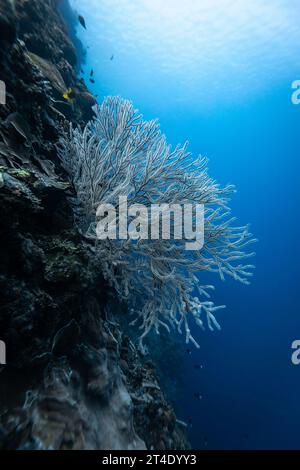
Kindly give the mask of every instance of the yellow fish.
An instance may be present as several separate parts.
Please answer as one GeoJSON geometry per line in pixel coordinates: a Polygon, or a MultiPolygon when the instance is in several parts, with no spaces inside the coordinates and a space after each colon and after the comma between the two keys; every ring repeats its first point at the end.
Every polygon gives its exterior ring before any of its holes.
{"type": "Polygon", "coordinates": [[[73,93],[73,89],[71,88],[70,88],[64,92],[63,97],[65,100],[70,101],[72,98],[73,93]]]}

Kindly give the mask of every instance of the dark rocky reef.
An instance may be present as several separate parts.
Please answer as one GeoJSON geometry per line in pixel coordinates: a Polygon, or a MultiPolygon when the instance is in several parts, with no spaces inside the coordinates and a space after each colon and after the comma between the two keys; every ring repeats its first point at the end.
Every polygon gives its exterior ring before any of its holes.
{"type": "Polygon", "coordinates": [[[94,263],[93,247],[77,232],[70,203],[74,194],[57,158],[55,144],[61,131],[71,121],[81,126],[91,118],[95,99],[76,75],[76,50],[68,35],[68,30],[57,9],[57,0],[0,0],[0,77],[7,85],[7,104],[0,106],[0,282],[1,293],[0,314],[0,338],[5,341],[7,349],[7,365],[0,368],[0,449],[188,449],[184,426],[177,422],[175,414],[161,391],[153,364],[142,356],[117,322],[118,311],[125,308],[117,302],[113,291],[109,289],[94,263]],[[64,100],[63,95],[68,88],[73,88],[72,100],[64,100]]]}

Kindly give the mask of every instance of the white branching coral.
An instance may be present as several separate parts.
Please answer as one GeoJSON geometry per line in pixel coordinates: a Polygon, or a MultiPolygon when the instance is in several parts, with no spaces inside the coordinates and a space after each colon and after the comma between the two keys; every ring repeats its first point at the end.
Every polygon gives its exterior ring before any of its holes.
{"type": "Polygon", "coordinates": [[[126,299],[135,317],[132,323],[138,323],[141,330],[141,346],[146,335],[153,329],[159,332],[161,326],[169,331],[175,327],[180,331],[184,328],[186,340],[198,345],[191,333],[189,325],[192,318],[202,329],[207,324],[210,329],[220,328],[214,314],[225,306],[215,306],[209,299],[212,286],[202,286],[199,281],[203,271],[216,272],[224,279],[226,274],[243,283],[248,284],[253,266],[245,264],[245,259],[254,254],[243,250],[254,241],[247,227],[234,227],[227,204],[231,194],[235,191],[233,186],[221,187],[207,175],[207,162],[205,158],[192,156],[187,149],[187,144],[171,149],[161,132],[157,121],[144,121],[129,101],[116,97],[107,97],[101,105],[94,108],[96,117],[83,129],[70,127],[69,132],[62,136],[58,145],[59,156],[74,185],[80,206],[78,214],[80,226],[85,235],[95,241],[95,256],[106,279],[116,290],[122,299],[126,299]],[[98,240],[96,230],[96,214],[99,204],[112,204],[117,206],[120,196],[127,196],[129,204],[142,204],[148,208],[153,204],[203,204],[205,208],[205,229],[204,246],[201,250],[187,251],[185,247],[186,240],[149,240],[141,239],[135,240],[98,240]]]}

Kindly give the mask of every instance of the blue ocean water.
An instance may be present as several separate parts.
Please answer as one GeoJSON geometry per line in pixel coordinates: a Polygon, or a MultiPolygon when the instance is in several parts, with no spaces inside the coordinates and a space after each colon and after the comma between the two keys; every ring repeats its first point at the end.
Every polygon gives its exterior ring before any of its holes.
{"type": "Polygon", "coordinates": [[[92,92],[99,95],[99,101],[106,95],[120,95],[131,100],[146,118],[159,118],[163,130],[172,144],[189,140],[191,150],[209,157],[210,174],[222,184],[234,183],[238,190],[230,205],[240,224],[251,223],[252,231],[259,240],[256,246],[256,269],[251,286],[246,287],[228,279],[225,283],[211,275],[203,275],[204,283],[212,283],[217,287],[213,298],[217,304],[226,304],[227,308],[218,315],[223,330],[215,333],[194,331],[202,347],[186,356],[184,390],[178,394],[176,409],[179,418],[191,422],[189,432],[193,447],[201,449],[223,449],[300,448],[299,428],[300,418],[300,368],[291,364],[291,342],[300,338],[299,279],[299,204],[300,106],[291,104],[292,82],[300,77],[300,5],[298,0],[71,0],[71,4],[86,19],[87,31],[78,25],[78,35],[88,51],[84,77],[92,92]],[[89,71],[94,70],[95,85],[89,82],[89,71]],[[201,399],[194,398],[194,392],[199,392],[201,399]]]}

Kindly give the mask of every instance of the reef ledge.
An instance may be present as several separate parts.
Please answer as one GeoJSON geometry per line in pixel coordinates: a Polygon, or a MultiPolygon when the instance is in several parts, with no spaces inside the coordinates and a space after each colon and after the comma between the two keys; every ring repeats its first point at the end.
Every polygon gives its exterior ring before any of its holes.
{"type": "Polygon", "coordinates": [[[58,160],[55,145],[61,131],[70,121],[82,126],[92,117],[92,107],[96,100],[76,75],[77,53],[66,25],[58,10],[58,0],[0,0],[0,78],[6,85],[6,105],[0,105],[0,218],[0,277],[1,299],[0,336],[6,346],[7,364],[0,366],[0,449],[102,449],[111,450],[142,449],[169,450],[190,448],[183,423],[177,421],[174,411],[162,393],[153,363],[143,357],[118,323],[117,312],[124,307],[116,302],[113,293],[102,278],[93,262],[93,247],[79,234],[74,222],[70,201],[74,192],[58,160]],[[75,92],[71,103],[63,99],[63,93],[70,88],[75,92]]]}

